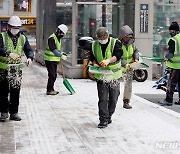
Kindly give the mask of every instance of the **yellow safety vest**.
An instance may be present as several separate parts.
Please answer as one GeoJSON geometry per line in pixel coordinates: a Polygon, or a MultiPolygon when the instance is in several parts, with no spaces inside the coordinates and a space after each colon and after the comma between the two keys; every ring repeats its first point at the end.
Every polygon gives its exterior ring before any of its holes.
{"type": "MultiPolygon", "coordinates": [[[[4,47],[6,50],[11,51],[11,52],[16,54],[21,55],[24,49],[24,45],[26,40],[25,36],[21,34],[20,35],[18,39],[18,40],[15,50],[14,47],[13,42],[11,38],[8,34],[7,32],[3,32],[1,33],[2,35],[4,47]]],[[[21,58],[20,60],[15,62],[11,59],[7,57],[0,56],[0,68],[2,69],[6,69],[10,68],[8,66],[8,64],[14,64],[14,63],[16,64],[21,63],[21,58]]]]}
{"type": "MultiPolygon", "coordinates": [[[[100,43],[97,41],[93,41],[92,46],[92,51],[94,56],[98,62],[99,63],[104,60],[107,59],[111,58],[113,53],[114,47],[117,40],[117,39],[110,37],[110,40],[105,52],[105,57],[103,57],[103,56],[100,43]]],[[[111,75],[107,75],[107,78],[112,78],[110,79],[114,80],[118,79],[122,77],[121,62],[119,61],[115,61],[117,62],[112,63],[107,66],[108,69],[113,71],[113,74],[111,75]]],[[[103,76],[100,74],[95,74],[94,77],[99,80],[101,80],[103,76]]]]}
{"type": "Polygon", "coordinates": [[[174,56],[168,60],[167,65],[169,67],[175,69],[180,69],[180,34],[175,35],[173,38],[171,38],[175,43],[175,47],[174,56]]]}
{"type": "MultiPolygon", "coordinates": [[[[60,57],[56,56],[49,48],[49,46],[47,42],[44,58],[44,60],[51,61],[55,61],[59,62],[60,61],[60,57]]],[[[55,41],[56,47],[56,48],[59,52],[61,48],[61,39],[59,42],[55,34],[54,33],[50,35],[49,38],[53,37],[55,41]]]]}

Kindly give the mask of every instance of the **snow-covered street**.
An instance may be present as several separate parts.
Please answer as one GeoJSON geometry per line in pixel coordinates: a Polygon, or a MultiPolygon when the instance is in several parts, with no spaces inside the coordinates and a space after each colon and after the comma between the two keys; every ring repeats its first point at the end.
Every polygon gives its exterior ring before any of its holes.
{"type": "MultiPolygon", "coordinates": [[[[135,95],[132,96],[132,110],[127,110],[122,107],[123,81],[121,84],[121,95],[120,95],[116,110],[112,118],[112,123],[108,125],[108,127],[104,129],[96,128],[99,122],[98,117],[98,100],[96,87],[96,83],[88,79],[68,79],[76,92],[74,95],[70,95],[68,90],[64,87],[62,78],[59,74],[55,84],[55,90],[61,92],[55,96],[46,95],[47,73],[46,68],[34,62],[34,64],[29,68],[24,68],[19,111],[22,121],[9,121],[0,123],[0,153],[3,154],[103,154],[179,154],[180,148],[180,114],[150,102],[135,95]]],[[[133,82],[133,93],[135,89],[137,93],[162,93],[164,92],[152,88],[154,81],[146,81],[142,83],[133,82]]]]}

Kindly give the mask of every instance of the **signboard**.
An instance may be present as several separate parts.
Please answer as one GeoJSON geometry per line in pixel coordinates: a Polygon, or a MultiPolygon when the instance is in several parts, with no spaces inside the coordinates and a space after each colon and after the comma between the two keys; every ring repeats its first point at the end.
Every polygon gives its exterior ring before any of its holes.
{"type": "Polygon", "coordinates": [[[148,33],[148,27],[149,13],[149,5],[147,4],[141,4],[140,7],[140,33],[148,33]]]}

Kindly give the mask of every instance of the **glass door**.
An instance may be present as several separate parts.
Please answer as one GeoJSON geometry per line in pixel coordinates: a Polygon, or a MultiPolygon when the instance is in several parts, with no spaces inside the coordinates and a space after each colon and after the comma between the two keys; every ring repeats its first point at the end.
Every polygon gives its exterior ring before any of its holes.
{"type": "Polygon", "coordinates": [[[168,42],[170,37],[169,32],[169,27],[172,21],[178,21],[176,22],[180,23],[180,2],[179,0],[169,1],[156,0],[154,4],[154,21],[153,26],[154,24],[153,31],[153,56],[162,57],[166,52],[168,48],[168,42]]]}
{"type": "MultiPolygon", "coordinates": [[[[78,5],[78,30],[77,28],[78,37],[77,39],[84,36],[89,36],[93,38],[94,39],[96,39],[96,35],[95,33],[97,28],[100,27],[107,27],[111,36],[116,37],[118,37],[119,33],[119,3],[90,3],[92,2],[87,3],[83,2],[84,3],[79,2],[78,5]]],[[[79,48],[78,49],[77,57],[78,63],[80,63],[81,64],[83,59],[86,58],[83,56],[86,56],[83,51],[79,48]]]]}

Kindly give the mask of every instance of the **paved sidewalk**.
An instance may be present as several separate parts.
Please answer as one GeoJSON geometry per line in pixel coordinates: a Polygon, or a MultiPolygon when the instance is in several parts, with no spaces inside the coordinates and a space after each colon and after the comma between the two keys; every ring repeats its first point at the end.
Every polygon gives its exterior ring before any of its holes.
{"type": "MultiPolygon", "coordinates": [[[[122,107],[122,95],[123,83],[121,83],[121,95],[118,102],[116,112],[112,118],[113,122],[107,128],[103,129],[96,128],[98,123],[99,123],[98,116],[97,96],[96,83],[87,79],[68,79],[76,91],[75,95],[69,95],[69,93],[62,83],[63,80],[59,75],[57,79],[55,89],[61,92],[55,96],[48,96],[45,94],[46,90],[47,76],[46,68],[35,63],[31,68],[24,68],[19,113],[23,120],[19,122],[14,121],[0,122],[0,154],[103,154],[179,154],[180,148],[180,114],[150,102],[135,95],[132,96],[132,102],[133,110],[127,110],[122,107]]],[[[137,93],[160,93],[162,92],[152,88],[152,84],[151,80],[143,83],[133,82],[133,89],[137,93]]]]}

